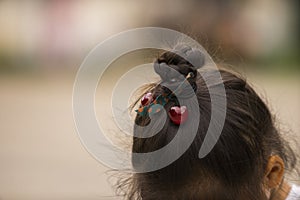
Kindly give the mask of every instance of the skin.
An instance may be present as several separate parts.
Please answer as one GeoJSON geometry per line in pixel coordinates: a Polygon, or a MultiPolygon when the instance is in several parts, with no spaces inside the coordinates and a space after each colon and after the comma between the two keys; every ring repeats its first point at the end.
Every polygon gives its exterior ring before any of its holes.
{"type": "Polygon", "coordinates": [[[279,190],[274,192],[274,195],[273,200],[285,200],[287,197],[291,189],[291,187],[287,182],[283,182],[282,189],[279,190]]]}
{"type": "Polygon", "coordinates": [[[284,166],[284,162],[279,156],[275,155],[274,155],[269,158],[266,170],[265,177],[265,187],[267,195],[270,200],[285,200],[287,197],[291,189],[291,187],[288,183],[284,181],[284,170],[285,170],[284,166]]]}

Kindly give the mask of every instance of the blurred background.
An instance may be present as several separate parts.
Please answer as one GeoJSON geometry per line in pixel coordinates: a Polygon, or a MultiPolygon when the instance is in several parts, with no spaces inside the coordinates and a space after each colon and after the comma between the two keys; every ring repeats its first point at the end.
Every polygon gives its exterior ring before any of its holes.
{"type": "Polygon", "coordinates": [[[77,136],[72,113],[72,89],[77,70],[87,53],[98,43],[115,34],[133,28],[148,26],[156,26],[174,29],[191,36],[198,40],[216,60],[245,73],[253,84],[268,103],[280,122],[282,128],[297,137],[286,136],[294,140],[299,138],[300,124],[300,67],[299,44],[300,26],[299,21],[299,0],[247,0],[243,1],[233,0],[212,0],[208,1],[188,0],[145,1],[141,0],[126,1],[108,0],[95,1],[47,0],[29,0],[25,1],[9,0],[0,0],[0,199],[117,199],[107,180],[109,176],[107,169],[95,160],[86,152],[77,136]]]}

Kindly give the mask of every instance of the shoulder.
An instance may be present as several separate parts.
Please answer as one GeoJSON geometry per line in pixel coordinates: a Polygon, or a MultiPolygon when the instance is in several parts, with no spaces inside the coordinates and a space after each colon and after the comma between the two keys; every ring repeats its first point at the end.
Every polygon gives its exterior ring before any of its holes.
{"type": "Polygon", "coordinates": [[[286,199],[287,200],[300,200],[300,186],[294,185],[292,185],[292,187],[288,196],[286,199]]]}

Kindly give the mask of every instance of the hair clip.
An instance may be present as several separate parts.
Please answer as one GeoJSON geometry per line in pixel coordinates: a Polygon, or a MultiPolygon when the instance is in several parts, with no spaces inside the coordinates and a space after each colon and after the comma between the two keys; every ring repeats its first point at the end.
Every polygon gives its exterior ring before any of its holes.
{"type": "MultiPolygon", "coordinates": [[[[139,115],[144,116],[148,114],[154,114],[160,112],[162,108],[169,100],[168,96],[163,95],[159,95],[158,97],[154,99],[153,94],[149,92],[142,97],[141,102],[141,106],[139,109],[135,110],[139,115]]],[[[171,107],[171,108],[168,113],[169,117],[174,124],[179,125],[183,123],[187,120],[188,116],[188,111],[186,106],[180,106],[182,107],[176,106],[171,107]]]]}
{"type": "Polygon", "coordinates": [[[161,107],[165,105],[169,100],[165,95],[161,95],[157,96],[154,100],[153,94],[150,92],[148,92],[142,97],[141,102],[141,107],[135,111],[141,115],[144,116],[147,114],[152,114],[157,113],[161,111],[161,107]]]}
{"type": "Polygon", "coordinates": [[[153,99],[153,96],[151,92],[146,93],[142,98],[141,101],[142,106],[145,106],[151,103],[153,99]]]}
{"type": "Polygon", "coordinates": [[[180,106],[182,107],[176,106],[172,106],[169,112],[170,113],[168,113],[171,120],[174,124],[179,125],[183,123],[187,120],[188,116],[188,111],[186,106],[180,106]]]}
{"type": "MultiPolygon", "coordinates": [[[[167,96],[166,94],[162,94],[154,98],[153,93],[149,92],[144,95],[141,100],[141,105],[139,109],[135,110],[139,115],[144,116],[148,114],[154,114],[160,112],[163,106],[165,106],[175,93],[175,92],[180,93],[181,89],[182,90],[181,86],[186,83],[189,78],[192,78],[196,75],[192,72],[189,72],[186,76],[185,78],[173,92],[167,96]]],[[[182,107],[176,106],[171,107],[171,108],[168,113],[169,117],[174,124],[179,125],[183,123],[187,120],[188,116],[188,111],[186,106],[180,106],[182,107]]],[[[172,78],[171,81],[173,82],[172,78]]]]}

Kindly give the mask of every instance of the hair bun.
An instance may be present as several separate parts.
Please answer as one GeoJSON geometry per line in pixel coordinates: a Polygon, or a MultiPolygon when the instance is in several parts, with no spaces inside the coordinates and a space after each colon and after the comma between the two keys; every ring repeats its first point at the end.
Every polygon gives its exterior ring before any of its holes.
{"type": "Polygon", "coordinates": [[[189,74],[188,81],[196,92],[196,84],[195,82],[197,78],[197,73],[198,75],[197,69],[201,68],[204,64],[205,59],[203,53],[198,49],[194,49],[189,46],[182,44],[178,44],[172,51],[168,51],[162,54],[154,63],[154,69],[157,74],[161,77],[163,85],[167,87],[172,90],[176,89],[189,74]]]}
{"type": "Polygon", "coordinates": [[[205,58],[203,54],[199,49],[195,49],[191,47],[184,44],[179,44],[174,47],[174,52],[183,58],[188,62],[195,68],[197,69],[201,68],[204,64],[205,62],[205,58]]]}

